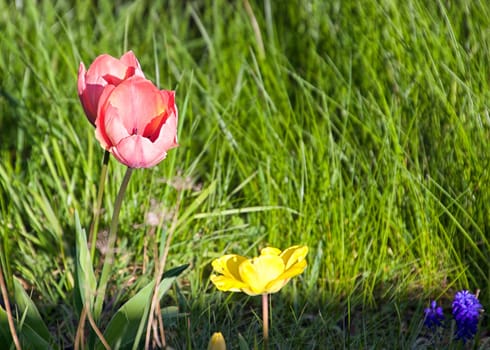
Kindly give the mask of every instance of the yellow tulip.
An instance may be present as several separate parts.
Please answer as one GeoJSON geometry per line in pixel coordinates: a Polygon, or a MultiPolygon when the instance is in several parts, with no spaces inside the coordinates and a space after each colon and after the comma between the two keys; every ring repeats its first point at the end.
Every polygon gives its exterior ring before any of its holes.
{"type": "Polygon", "coordinates": [[[226,255],[213,261],[212,265],[215,272],[210,278],[212,282],[219,290],[226,291],[241,291],[249,295],[255,295],[275,293],[279,291],[291,278],[302,273],[307,265],[305,258],[308,252],[308,247],[296,245],[289,248],[281,252],[278,248],[269,247],[262,249],[260,256],[250,259],[237,255],[226,255]]]}
{"type": "Polygon", "coordinates": [[[208,346],[208,350],[226,350],[226,344],[223,336],[221,332],[217,332],[213,334],[209,342],[208,346]]]}

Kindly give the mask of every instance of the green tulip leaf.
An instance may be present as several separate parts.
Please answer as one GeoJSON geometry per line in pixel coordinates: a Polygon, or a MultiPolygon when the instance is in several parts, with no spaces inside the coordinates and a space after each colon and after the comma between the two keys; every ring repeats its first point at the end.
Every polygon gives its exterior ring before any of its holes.
{"type": "Polygon", "coordinates": [[[26,292],[23,287],[20,281],[14,276],[13,280],[14,290],[14,300],[16,304],[20,314],[24,319],[22,327],[27,327],[32,329],[32,331],[44,339],[48,344],[51,340],[51,335],[38,310],[34,303],[30,297],[26,292]]]}
{"type": "Polygon", "coordinates": [[[238,335],[239,343],[239,349],[242,350],[249,350],[249,347],[246,341],[243,336],[239,333],[238,335]]]}
{"type": "Polygon", "coordinates": [[[88,304],[92,307],[97,285],[96,279],[91,259],[90,251],[88,247],[86,234],[84,229],[82,229],[79,218],[78,213],[75,211],[76,245],[76,267],[77,287],[83,305],[88,304]]]}
{"type": "Polygon", "coordinates": [[[6,311],[1,307],[0,308],[0,343],[6,345],[10,344],[12,343],[12,339],[10,334],[8,320],[6,311]]]}
{"type": "MultiPolygon", "coordinates": [[[[109,322],[104,333],[104,337],[111,347],[122,349],[129,348],[135,341],[142,320],[147,317],[152,297],[154,282],[150,282],[141,290],[123,305],[115,314],[109,322]]],[[[163,278],[159,286],[158,296],[160,300],[171,286],[174,281],[190,264],[186,264],[172,269],[163,274],[163,278]]],[[[96,349],[104,349],[103,345],[98,339],[96,349]]],[[[146,326],[146,319],[144,323],[146,326]]]]}
{"type": "MultiPolygon", "coordinates": [[[[27,314],[26,312],[24,323],[20,326],[16,323],[17,334],[23,350],[28,350],[30,349],[35,350],[49,350],[53,349],[48,340],[43,336],[37,333],[32,327],[27,324],[27,314]]],[[[8,349],[9,348],[14,348],[13,342],[8,322],[8,317],[6,311],[0,307],[0,344],[2,344],[2,348],[8,349]]]]}

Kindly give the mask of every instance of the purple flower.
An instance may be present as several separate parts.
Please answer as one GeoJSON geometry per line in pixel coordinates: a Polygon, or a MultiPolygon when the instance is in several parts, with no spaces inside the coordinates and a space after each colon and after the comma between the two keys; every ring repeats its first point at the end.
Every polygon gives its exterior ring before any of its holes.
{"type": "Polygon", "coordinates": [[[444,320],[444,316],[442,307],[438,307],[436,302],[435,300],[431,302],[430,307],[424,310],[425,316],[424,324],[429,328],[431,329],[435,329],[438,327],[442,326],[442,321],[444,320]]]}
{"type": "Polygon", "coordinates": [[[465,342],[473,338],[477,331],[480,312],[484,309],[475,295],[466,290],[464,290],[456,293],[452,306],[452,313],[456,323],[456,338],[461,339],[465,342]]]}

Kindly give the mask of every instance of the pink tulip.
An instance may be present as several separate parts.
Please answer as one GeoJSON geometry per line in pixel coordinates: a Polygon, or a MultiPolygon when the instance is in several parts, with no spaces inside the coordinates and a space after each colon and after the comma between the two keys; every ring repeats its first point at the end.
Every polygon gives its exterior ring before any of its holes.
{"type": "Polygon", "coordinates": [[[131,168],[148,168],[154,166],[165,158],[168,150],[177,146],[177,123],[178,115],[175,103],[175,95],[173,91],[160,90],[149,81],[138,76],[134,76],[124,80],[117,86],[109,85],[105,88],[101,96],[95,123],[96,129],[96,138],[105,149],[112,153],[117,160],[131,168]]]}
{"type": "Polygon", "coordinates": [[[137,76],[144,77],[139,62],[132,51],[128,51],[119,60],[107,54],[103,54],[97,57],[86,72],[83,62],[80,63],[78,75],[78,93],[84,110],[89,121],[94,125],[97,114],[98,103],[103,90],[108,85],[117,85],[126,79],[132,76],[137,76]]]}

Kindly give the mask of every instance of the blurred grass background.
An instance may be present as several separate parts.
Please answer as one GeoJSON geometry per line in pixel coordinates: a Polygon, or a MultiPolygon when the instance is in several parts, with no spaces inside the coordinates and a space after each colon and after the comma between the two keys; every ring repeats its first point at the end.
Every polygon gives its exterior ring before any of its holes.
{"type": "MultiPolygon", "coordinates": [[[[179,148],[170,151],[166,160],[153,169],[135,171],[122,209],[117,256],[118,273],[114,275],[110,306],[118,305],[152,277],[154,262],[174,215],[178,215],[179,224],[170,251],[169,267],[189,262],[193,264],[165,303],[179,306],[180,316],[169,321],[169,343],[177,349],[202,348],[214,331],[222,331],[233,349],[239,332],[249,340],[260,339],[259,300],[217,292],[208,280],[211,260],[228,252],[252,256],[267,244],[283,249],[296,243],[309,245],[308,270],[273,298],[272,341],[277,348],[411,348],[424,345],[423,310],[433,298],[450,298],[457,289],[479,290],[483,307],[490,305],[489,180],[489,108],[490,6],[486,1],[352,0],[224,1],[10,1],[0,0],[0,220],[1,256],[5,276],[20,276],[63,348],[71,346],[78,319],[73,306],[74,213],[78,211],[84,228],[90,226],[103,152],[85,118],[77,96],[76,83],[79,61],[88,65],[103,52],[118,57],[130,49],[135,52],[147,77],[164,89],[175,89],[179,113],[179,148]]],[[[108,226],[114,199],[125,169],[112,159],[104,202],[100,238],[108,226]]],[[[488,316],[482,317],[482,336],[488,336],[488,316]]]]}

